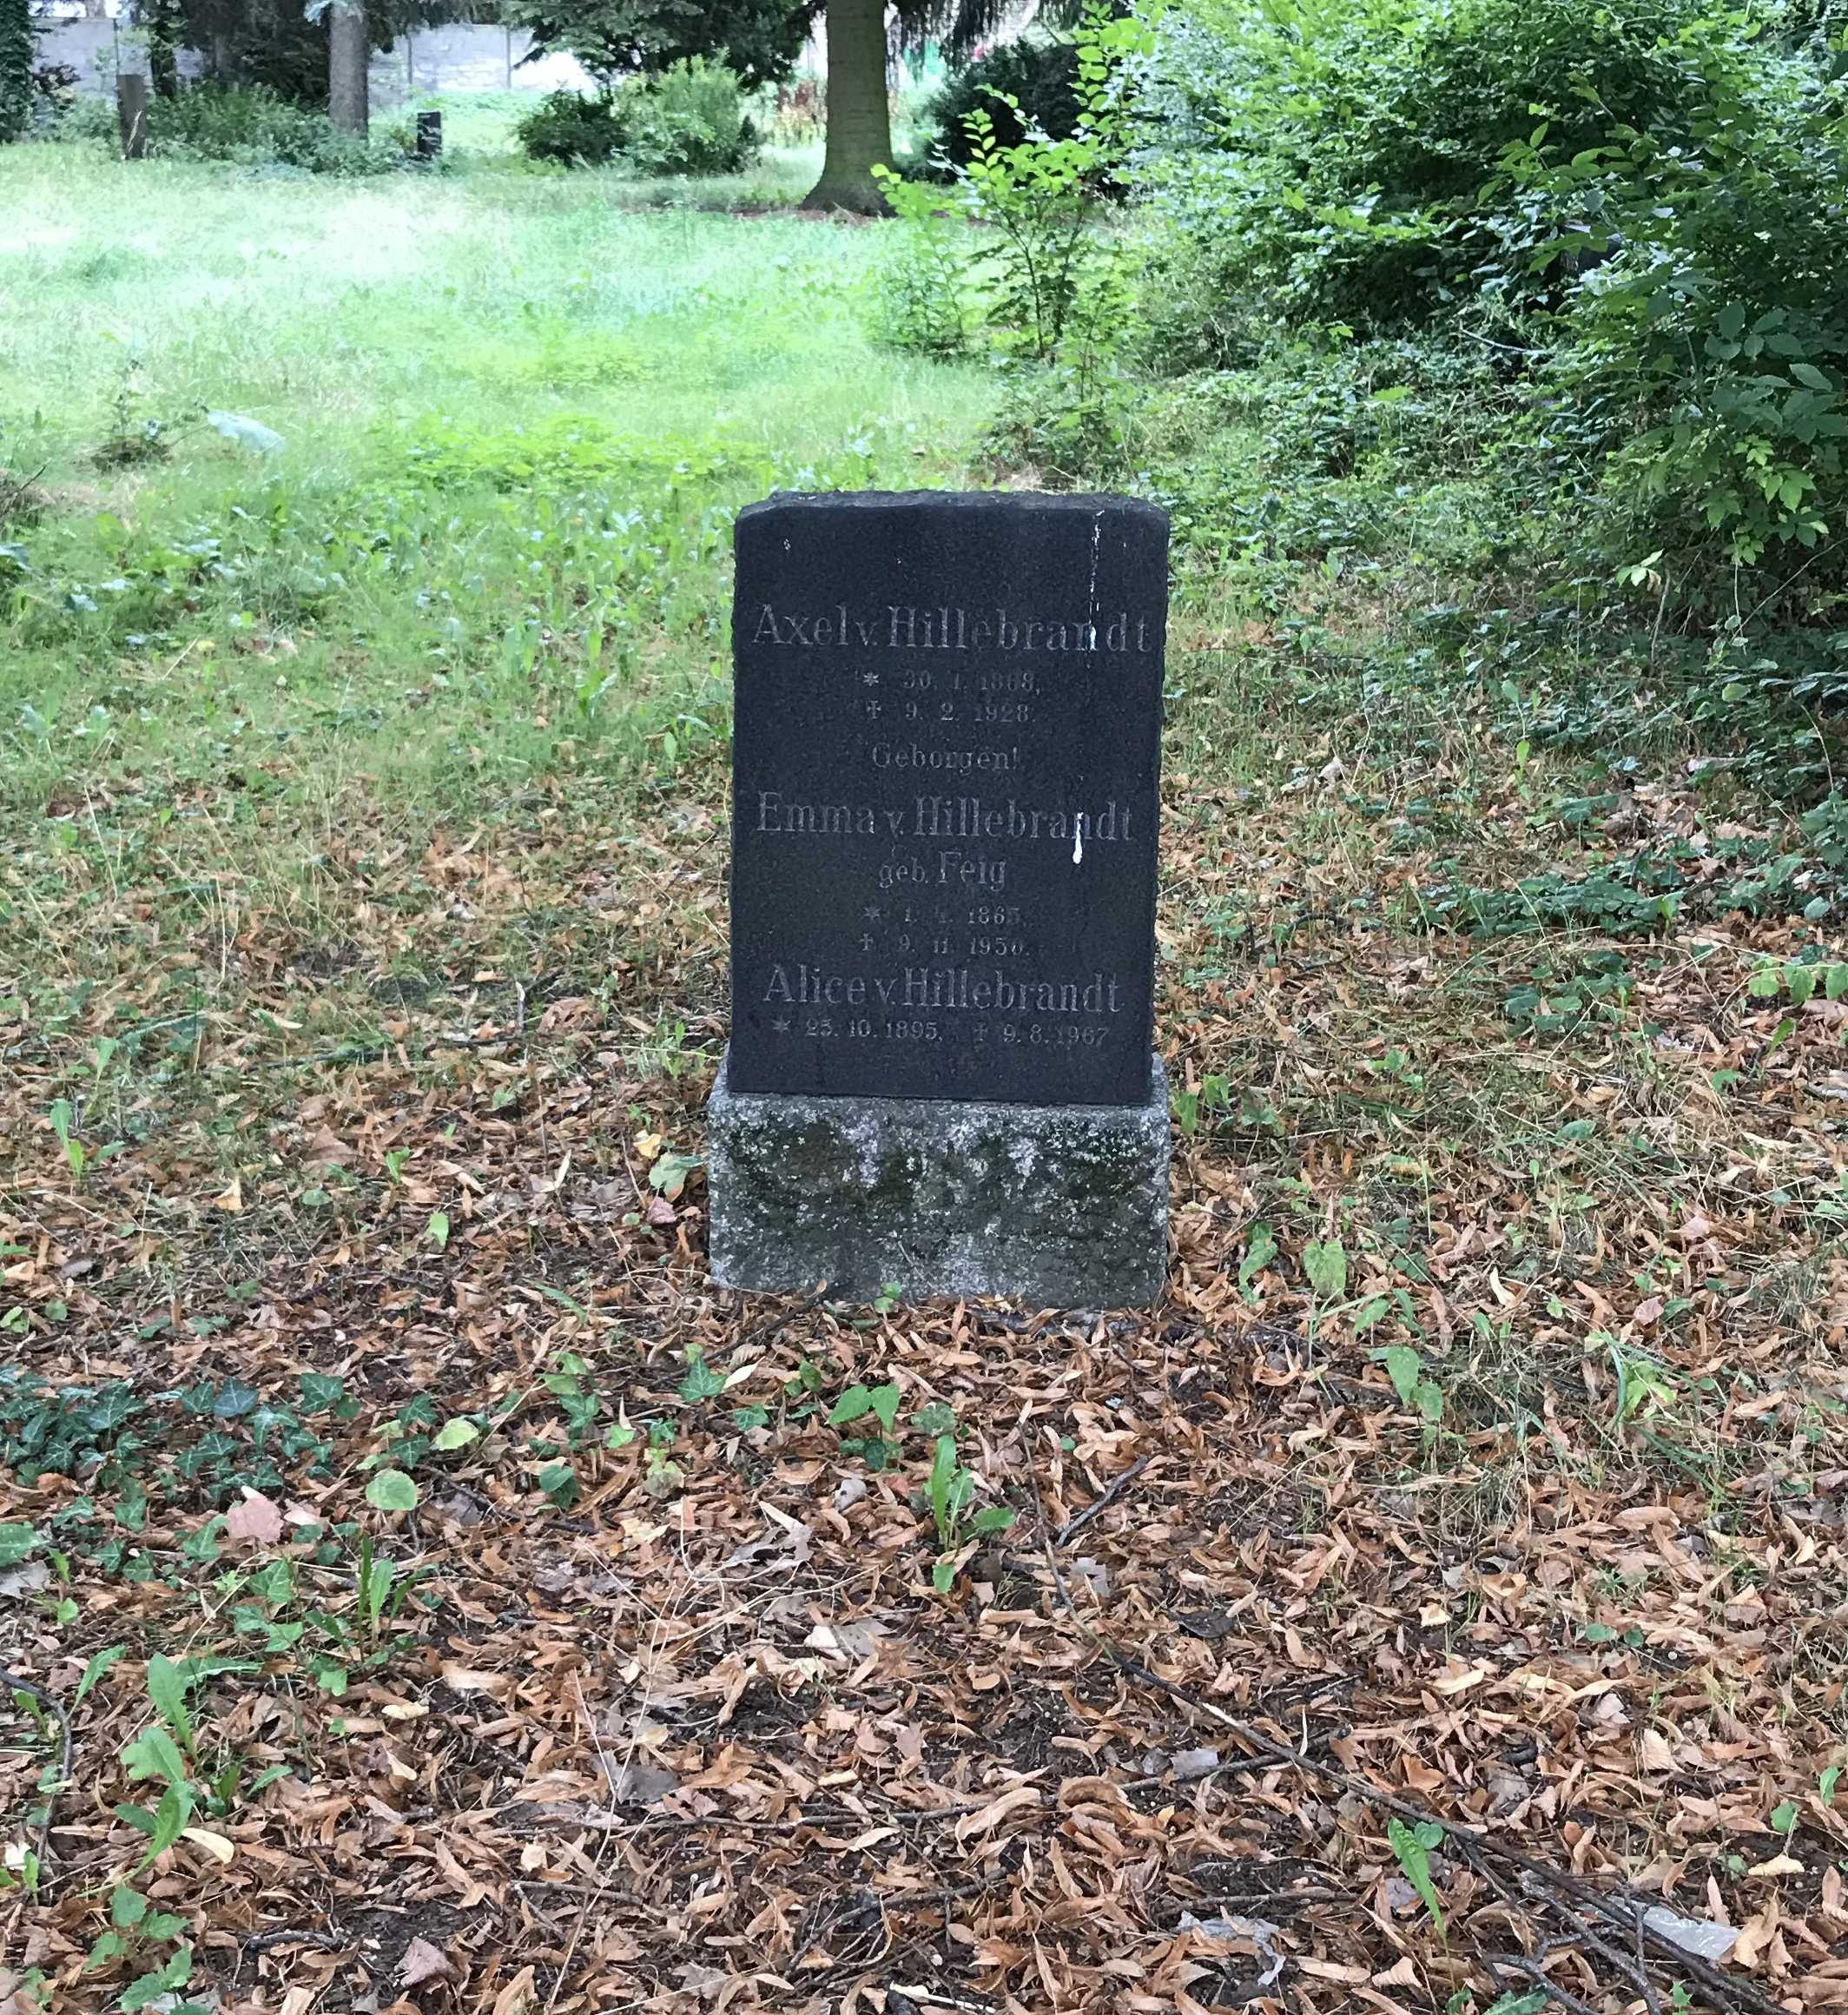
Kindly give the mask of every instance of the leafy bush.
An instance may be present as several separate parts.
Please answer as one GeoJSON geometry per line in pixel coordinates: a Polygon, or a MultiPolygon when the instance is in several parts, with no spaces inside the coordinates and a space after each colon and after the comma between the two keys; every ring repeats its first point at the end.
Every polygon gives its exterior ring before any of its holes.
{"type": "Polygon", "coordinates": [[[947,193],[904,180],[888,168],[874,167],[874,176],[907,231],[897,239],[881,282],[875,333],[901,347],[942,352],[960,346],[966,332],[979,322],[999,351],[1048,364],[1072,351],[1087,368],[1120,345],[1134,313],[1117,245],[1093,227],[1098,191],[1120,164],[1125,139],[1117,82],[1125,59],[1145,46],[1145,36],[1134,22],[1113,17],[1100,0],[1087,7],[1073,47],[1075,90],[1082,117],[1067,138],[1055,139],[1031,130],[1013,144],[1005,143],[992,110],[979,106],[964,118],[971,150],[947,193]],[[968,222],[993,227],[980,235],[967,231],[968,222]],[[946,215],[965,228],[944,228],[946,215]]]}
{"type": "Polygon", "coordinates": [[[675,63],[659,74],[629,88],[636,103],[632,138],[626,150],[638,167],[653,175],[730,174],[746,165],[755,153],[757,137],[746,115],[742,91],[736,77],[723,65],[697,56],[675,63]]]}
{"type": "Polygon", "coordinates": [[[563,89],[549,95],[517,124],[518,142],[530,158],[564,164],[600,166],[619,159],[644,173],[663,175],[730,173],[747,164],[757,145],[738,81],[725,66],[697,56],[676,62],[657,75],[634,76],[597,97],[563,89]]]}
{"type": "MultiPolygon", "coordinates": [[[[366,137],[341,132],[325,115],[290,103],[266,87],[198,83],[185,86],[172,98],[153,96],[148,104],[149,153],[173,158],[224,161],[251,168],[280,168],[305,173],[360,175],[382,173],[407,165],[410,158],[400,137],[366,137]]],[[[115,109],[101,100],[83,99],[60,119],[55,130],[59,138],[117,143],[115,109]]]]}
{"type": "Polygon", "coordinates": [[[1693,139],[1707,106],[1706,78],[1686,47],[1706,17],[1706,0],[1662,0],[1647,10],[1610,8],[1600,0],[1373,0],[1351,7],[1284,0],[1261,10],[1209,5],[1164,34],[1143,91],[1146,177],[1176,232],[1172,257],[1195,270],[1192,296],[1262,297],[1290,318],[1386,329],[1427,322],[1482,294],[1515,312],[1554,304],[1569,280],[1585,229],[1566,189],[1528,178],[1519,200],[1495,211],[1482,200],[1513,149],[1541,148],[1550,161],[1567,161],[1627,131],[1654,131],[1667,147],[1693,139]]]}
{"type": "Polygon", "coordinates": [[[1838,96],[1808,63],[1745,45],[1716,22],[1683,43],[1683,60],[1700,75],[1704,103],[1698,151],[1640,129],[1523,180],[1554,207],[1581,211],[1598,262],[1572,288],[1548,380],[1560,413],[1600,458],[1597,541],[1605,558],[1644,578],[1657,567],[1684,579],[1789,558],[1813,592],[1848,578],[1848,302],[1839,278],[1848,262],[1848,150],[1838,96]]]}
{"type": "Polygon", "coordinates": [[[622,149],[629,135],[612,96],[589,96],[566,89],[548,94],[516,122],[515,133],[518,144],[530,159],[568,166],[604,164],[622,149]]]}
{"type": "Polygon", "coordinates": [[[918,163],[927,173],[967,166],[975,150],[967,123],[970,113],[983,111],[993,118],[996,143],[1003,148],[1018,145],[1033,128],[1055,141],[1069,138],[1079,126],[1081,108],[1078,93],[1078,50],[1070,42],[1022,39],[993,49],[955,75],[923,108],[918,135],[918,163]]]}

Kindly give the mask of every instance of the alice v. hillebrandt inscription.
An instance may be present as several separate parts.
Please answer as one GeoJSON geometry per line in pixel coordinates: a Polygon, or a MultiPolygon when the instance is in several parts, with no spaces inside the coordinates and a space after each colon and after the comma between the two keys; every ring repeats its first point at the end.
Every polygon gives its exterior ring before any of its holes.
{"type": "Polygon", "coordinates": [[[1133,1105],[1150,1087],[1158,748],[1165,611],[1166,521],[1156,508],[1117,498],[902,494],[777,498],[744,511],[736,529],[732,1091],[995,1100],[1050,1105],[1133,1105]]]}

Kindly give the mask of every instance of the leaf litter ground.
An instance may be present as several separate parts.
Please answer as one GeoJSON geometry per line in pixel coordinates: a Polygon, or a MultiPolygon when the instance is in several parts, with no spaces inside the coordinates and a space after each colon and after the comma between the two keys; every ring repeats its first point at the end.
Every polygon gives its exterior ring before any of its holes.
{"type": "Polygon", "coordinates": [[[0,1655],[12,1691],[0,1785],[11,1827],[4,1961],[13,2009],[190,2003],[228,2010],[1040,2010],[1666,2008],[1686,2005],[1590,1900],[1628,1887],[1661,1907],[1651,1955],[1720,1925],[1721,1971],[1682,1968],[1695,2005],[1848,2006],[1843,1685],[1843,998],[1785,969],[1814,934],[1730,913],[1613,937],[1586,928],[1474,939],[1429,928],[1440,883],[1583,875],[1621,844],[1706,842],[1717,812],[1665,756],[1588,836],[1559,811],[1587,783],[1568,759],[1520,756],[1478,690],[1363,684],[1250,621],[1218,629],[1192,601],[1178,628],[1168,765],[1159,1027],[1178,1101],[1171,1292],[1152,1314],[1074,1317],[993,1305],[874,1310],[729,1297],[704,1272],[700,1111],[724,1030],[723,763],[699,744],[637,781],[565,747],[538,780],[424,809],[346,768],[303,797],[292,761],[174,785],[152,843],[145,778],[71,778],[0,854],[22,983],[5,1039],[0,1655]],[[927,1483],[942,1437],[1006,1531],[940,1534],[927,1483]]]}

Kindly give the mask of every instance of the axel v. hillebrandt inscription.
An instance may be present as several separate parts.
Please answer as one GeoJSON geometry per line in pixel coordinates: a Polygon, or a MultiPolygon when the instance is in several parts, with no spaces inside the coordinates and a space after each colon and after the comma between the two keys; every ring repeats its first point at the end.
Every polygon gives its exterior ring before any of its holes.
{"type": "Polygon", "coordinates": [[[921,494],[776,499],[740,515],[734,624],[738,690],[734,746],[733,1037],[728,1073],[735,1091],[1112,1105],[1141,1101],[1149,1087],[1158,737],[1165,597],[1165,519],[1153,507],[1120,499],[921,494]]]}
{"type": "Polygon", "coordinates": [[[751,635],[752,643],[816,648],[964,651],[1011,652],[1145,652],[1152,649],[1150,618],[1122,611],[1101,622],[1095,615],[1079,619],[1020,616],[1002,607],[971,617],[967,608],[943,604],[933,609],[889,604],[867,617],[851,616],[845,602],[825,614],[780,613],[770,603],[762,604],[751,635]]]}

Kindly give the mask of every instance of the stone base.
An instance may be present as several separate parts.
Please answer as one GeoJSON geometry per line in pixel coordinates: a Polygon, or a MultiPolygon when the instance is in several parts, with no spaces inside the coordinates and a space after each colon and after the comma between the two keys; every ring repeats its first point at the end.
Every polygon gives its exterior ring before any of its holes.
{"type": "Polygon", "coordinates": [[[1054,1107],[855,1097],[822,1098],[731,1093],[723,1063],[707,1111],[711,1277],[722,1286],[772,1292],[807,1292],[825,1280],[831,1298],[865,1301],[894,1281],[908,1301],[936,1295],[1009,1297],[1044,1309],[1150,1306],[1165,1285],[1170,1134],[1165,1072],[1156,1058],[1147,1101],[1135,1107],[1054,1107]]]}

